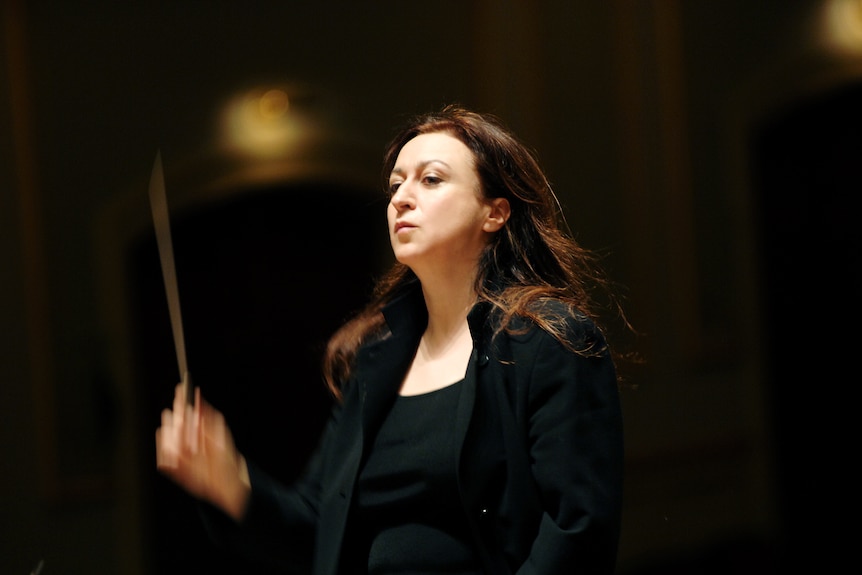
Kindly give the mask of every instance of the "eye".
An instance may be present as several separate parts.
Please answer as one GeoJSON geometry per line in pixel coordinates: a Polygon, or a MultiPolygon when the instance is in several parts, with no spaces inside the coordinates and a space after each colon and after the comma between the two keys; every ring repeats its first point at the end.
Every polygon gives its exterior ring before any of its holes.
{"type": "Polygon", "coordinates": [[[402,182],[400,181],[391,181],[388,189],[390,196],[395,194],[400,186],[402,182]]]}
{"type": "Polygon", "coordinates": [[[442,183],[443,179],[438,176],[434,175],[427,175],[423,177],[423,182],[428,185],[436,185],[442,183]]]}

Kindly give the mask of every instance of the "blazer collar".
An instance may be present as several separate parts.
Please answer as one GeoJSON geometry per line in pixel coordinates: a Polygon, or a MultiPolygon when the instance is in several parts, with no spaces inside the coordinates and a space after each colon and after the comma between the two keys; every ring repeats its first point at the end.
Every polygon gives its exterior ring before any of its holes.
{"type": "Polygon", "coordinates": [[[367,345],[357,357],[357,362],[355,371],[356,383],[360,388],[362,407],[362,424],[365,433],[376,428],[395,399],[404,376],[412,360],[422,334],[427,324],[427,312],[419,283],[415,287],[386,306],[382,309],[389,333],[367,345]]]}
{"type": "MultiPolygon", "coordinates": [[[[375,428],[393,402],[427,324],[428,314],[420,284],[417,282],[403,294],[382,308],[388,331],[382,338],[369,344],[357,357],[356,382],[359,386],[363,405],[363,426],[366,431],[375,428]]],[[[490,332],[489,319],[491,304],[483,302],[474,306],[468,314],[468,323],[474,343],[474,358],[480,366],[487,362],[486,342],[490,332]]]]}
{"type": "MultiPolygon", "coordinates": [[[[403,294],[388,304],[382,309],[391,337],[399,338],[404,337],[415,338],[414,344],[418,345],[418,341],[427,326],[428,314],[421,288],[418,281],[403,294]]],[[[468,314],[467,319],[475,349],[483,349],[492,331],[491,320],[492,306],[490,302],[485,301],[475,304],[468,314]]]]}

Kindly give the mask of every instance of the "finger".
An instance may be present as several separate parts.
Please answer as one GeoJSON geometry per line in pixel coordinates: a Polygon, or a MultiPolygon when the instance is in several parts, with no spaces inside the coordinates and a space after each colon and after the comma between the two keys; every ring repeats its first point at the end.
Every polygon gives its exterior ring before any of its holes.
{"type": "Polygon", "coordinates": [[[164,409],[162,412],[161,417],[160,437],[163,448],[169,448],[175,451],[179,446],[179,439],[177,429],[177,419],[172,411],[168,409],[164,409]]]}
{"type": "Polygon", "coordinates": [[[161,442],[157,444],[157,449],[160,445],[164,450],[166,444],[175,433],[173,426],[173,415],[171,411],[167,409],[164,409],[161,414],[161,424],[157,431],[157,439],[161,442]]]}
{"type": "Polygon", "coordinates": [[[162,470],[173,469],[177,467],[177,459],[176,450],[172,448],[169,438],[166,436],[167,428],[160,428],[156,430],[156,458],[157,468],[162,470]]]}
{"type": "Polygon", "coordinates": [[[181,403],[179,408],[183,414],[183,421],[178,424],[182,429],[184,446],[190,453],[195,454],[198,452],[200,445],[200,436],[202,432],[201,415],[201,405],[199,388],[195,388],[196,400],[193,406],[186,401],[185,388],[186,383],[180,384],[181,388],[180,399],[181,403]]]}
{"type": "Polygon", "coordinates": [[[200,391],[199,388],[195,388],[195,399],[193,407],[186,404],[186,412],[188,416],[188,435],[187,435],[192,453],[197,453],[201,447],[202,435],[205,431],[202,420],[200,391]]]}
{"type": "Polygon", "coordinates": [[[178,383],[175,387],[175,393],[172,408],[175,413],[181,413],[183,408],[185,404],[184,395],[184,387],[183,383],[178,383]]]}
{"type": "Polygon", "coordinates": [[[222,437],[224,434],[224,418],[220,412],[208,407],[202,416],[205,423],[205,428],[204,445],[212,445],[220,448],[223,443],[222,437]]]}
{"type": "Polygon", "coordinates": [[[173,412],[168,409],[164,409],[161,413],[161,427],[167,430],[172,427],[173,419],[173,412]]]}

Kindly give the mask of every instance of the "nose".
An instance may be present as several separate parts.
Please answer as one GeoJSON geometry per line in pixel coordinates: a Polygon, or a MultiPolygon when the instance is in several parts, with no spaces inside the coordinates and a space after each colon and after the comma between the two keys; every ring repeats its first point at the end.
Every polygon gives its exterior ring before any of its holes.
{"type": "Polygon", "coordinates": [[[410,186],[408,181],[404,181],[399,185],[397,189],[392,195],[389,202],[399,211],[415,207],[415,197],[410,186]]]}

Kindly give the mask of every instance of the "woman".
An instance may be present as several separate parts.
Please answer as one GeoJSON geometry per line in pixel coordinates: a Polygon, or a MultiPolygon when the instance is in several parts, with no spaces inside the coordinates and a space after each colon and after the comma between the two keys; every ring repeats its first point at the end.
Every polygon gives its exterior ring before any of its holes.
{"type": "Polygon", "coordinates": [[[158,468],[195,496],[222,511],[206,513],[213,535],[247,552],[269,557],[293,569],[318,573],[421,573],[500,574],[613,573],[620,526],[623,456],[622,427],[615,362],[598,321],[600,313],[592,290],[606,286],[591,253],[579,246],[563,229],[560,207],[533,154],[493,117],[450,106],[412,121],[392,141],[383,160],[389,232],[396,263],[379,282],[369,304],[330,338],[323,364],[325,380],[338,401],[305,473],[291,486],[280,485],[239,455],[221,414],[198,397],[193,408],[185,405],[181,385],[156,434],[158,468]]]}

